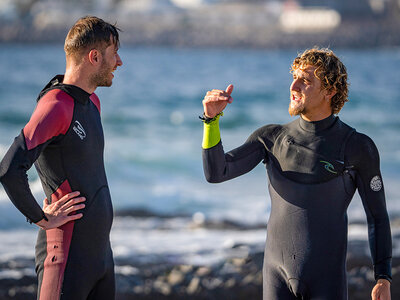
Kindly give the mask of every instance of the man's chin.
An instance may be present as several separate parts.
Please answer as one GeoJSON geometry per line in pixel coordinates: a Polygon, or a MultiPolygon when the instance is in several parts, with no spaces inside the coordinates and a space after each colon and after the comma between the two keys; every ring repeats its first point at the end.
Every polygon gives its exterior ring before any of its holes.
{"type": "Polygon", "coordinates": [[[304,110],[298,107],[292,107],[290,104],[288,110],[288,111],[290,115],[291,116],[295,116],[300,115],[303,111],[304,110]]]}
{"type": "Polygon", "coordinates": [[[112,81],[106,81],[108,82],[103,82],[98,85],[98,87],[108,87],[112,86],[112,81]]]}

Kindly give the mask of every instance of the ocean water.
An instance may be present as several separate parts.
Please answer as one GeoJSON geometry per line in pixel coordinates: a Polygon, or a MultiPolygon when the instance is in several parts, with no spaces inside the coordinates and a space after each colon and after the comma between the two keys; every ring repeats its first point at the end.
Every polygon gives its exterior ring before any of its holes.
{"type": "MultiPolygon", "coordinates": [[[[111,234],[115,258],[166,256],[171,260],[200,264],[212,263],[232,254],[232,246],[239,244],[263,245],[266,231],[258,225],[266,224],[270,208],[265,170],[262,164],[244,176],[218,185],[206,183],[203,175],[201,156],[202,125],[198,118],[202,111],[201,101],[207,91],[214,88],[223,89],[230,83],[234,84],[233,103],[228,106],[221,121],[222,142],[226,151],[241,145],[253,131],[264,124],[289,122],[294,119],[287,114],[291,77],[288,67],[299,50],[188,49],[123,47],[120,52],[124,65],[116,71],[113,86],[109,88],[99,88],[96,92],[101,100],[103,126],[106,140],[105,161],[115,211],[140,210],[150,212],[154,216],[147,218],[117,217],[111,234]],[[221,224],[226,221],[239,224],[247,230],[215,229],[200,225],[208,221],[221,224]]],[[[350,80],[350,99],[340,114],[341,119],[372,138],[380,151],[382,171],[389,213],[393,217],[400,214],[400,121],[398,104],[400,92],[400,48],[376,50],[342,49],[336,51],[347,67],[350,80]]],[[[0,45],[0,159],[4,156],[9,146],[28,120],[34,108],[37,95],[50,78],[64,71],[65,65],[62,45],[0,45]]],[[[35,226],[27,224],[22,216],[9,201],[2,187],[0,187],[0,261],[19,256],[33,257],[35,238],[35,226]]],[[[349,209],[349,222],[366,219],[359,197],[355,196],[349,209]]],[[[29,173],[30,186],[37,199],[40,203],[44,196],[34,167],[29,173]]]]}

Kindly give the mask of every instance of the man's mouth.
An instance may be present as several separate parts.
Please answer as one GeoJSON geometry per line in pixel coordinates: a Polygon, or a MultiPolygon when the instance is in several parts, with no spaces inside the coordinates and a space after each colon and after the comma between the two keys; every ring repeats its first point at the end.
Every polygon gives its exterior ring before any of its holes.
{"type": "Polygon", "coordinates": [[[114,79],[115,74],[114,76],[114,72],[116,71],[116,68],[112,70],[111,73],[111,74],[114,79]]]}
{"type": "Polygon", "coordinates": [[[297,102],[299,102],[301,100],[301,96],[296,95],[292,94],[292,96],[291,100],[297,102]]]}

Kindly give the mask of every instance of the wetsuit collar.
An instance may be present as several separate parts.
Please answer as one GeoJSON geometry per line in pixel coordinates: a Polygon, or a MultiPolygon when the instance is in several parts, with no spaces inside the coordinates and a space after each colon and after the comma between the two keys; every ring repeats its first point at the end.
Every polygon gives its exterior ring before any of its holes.
{"type": "Polygon", "coordinates": [[[37,101],[38,101],[50,90],[55,89],[59,89],[65,92],[79,102],[84,104],[88,102],[91,95],[82,89],[74,85],[64,84],[62,83],[64,78],[64,75],[56,75],[55,77],[50,80],[50,81],[41,92],[38,97],[37,101]]]}
{"type": "Polygon", "coordinates": [[[309,122],[300,117],[299,123],[301,128],[306,131],[313,132],[318,132],[326,129],[330,127],[334,124],[337,119],[337,117],[332,114],[328,117],[322,120],[309,122]]]}

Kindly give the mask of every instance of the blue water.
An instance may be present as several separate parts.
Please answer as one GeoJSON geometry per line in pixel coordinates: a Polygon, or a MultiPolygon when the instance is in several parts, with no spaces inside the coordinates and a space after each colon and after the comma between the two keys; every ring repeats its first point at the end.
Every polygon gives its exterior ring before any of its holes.
{"type": "MultiPolygon", "coordinates": [[[[234,84],[234,101],[227,109],[221,122],[222,140],[226,150],[239,146],[257,128],[268,123],[284,123],[292,120],[287,111],[291,78],[289,67],[298,50],[256,50],[136,48],[122,46],[120,52],[124,65],[116,71],[113,86],[109,88],[99,88],[96,92],[101,99],[103,124],[106,140],[105,159],[107,172],[115,209],[142,208],[156,212],[173,214],[202,212],[207,218],[236,220],[246,223],[266,222],[269,210],[269,198],[267,194],[267,179],[262,164],[247,175],[219,185],[212,185],[205,182],[202,169],[201,154],[202,125],[198,118],[202,111],[202,99],[207,90],[214,88],[224,89],[230,83],[234,84]]],[[[400,193],[397,187],[400,181],[400,119],[399,115],[400,79],[400,49],[380,50],[336,50],[348,69],[350,81],[350,100],[339,114],[343,121],[372,137],[381,153],[381,165],[386,192],[389,212],[397,215],[400,211],[400,193]]],[[[4,155],[9,146],[28,120],[34,108],[37,94],[53,75],[64,72],[65,65],[62,45],[0,45],[0,159],[4,155]]],[[[0,228],[21,227],[26,226],[24,219],[9,201],[2,188],[0,188],[0,228]]],[[[40,203],[43,195],[36,173],[33,169],[28,175],[35,195],[40,203]]],[[[359,199],[354,199],[349,219],[363,217],[363,211],[359,199]]]]}

